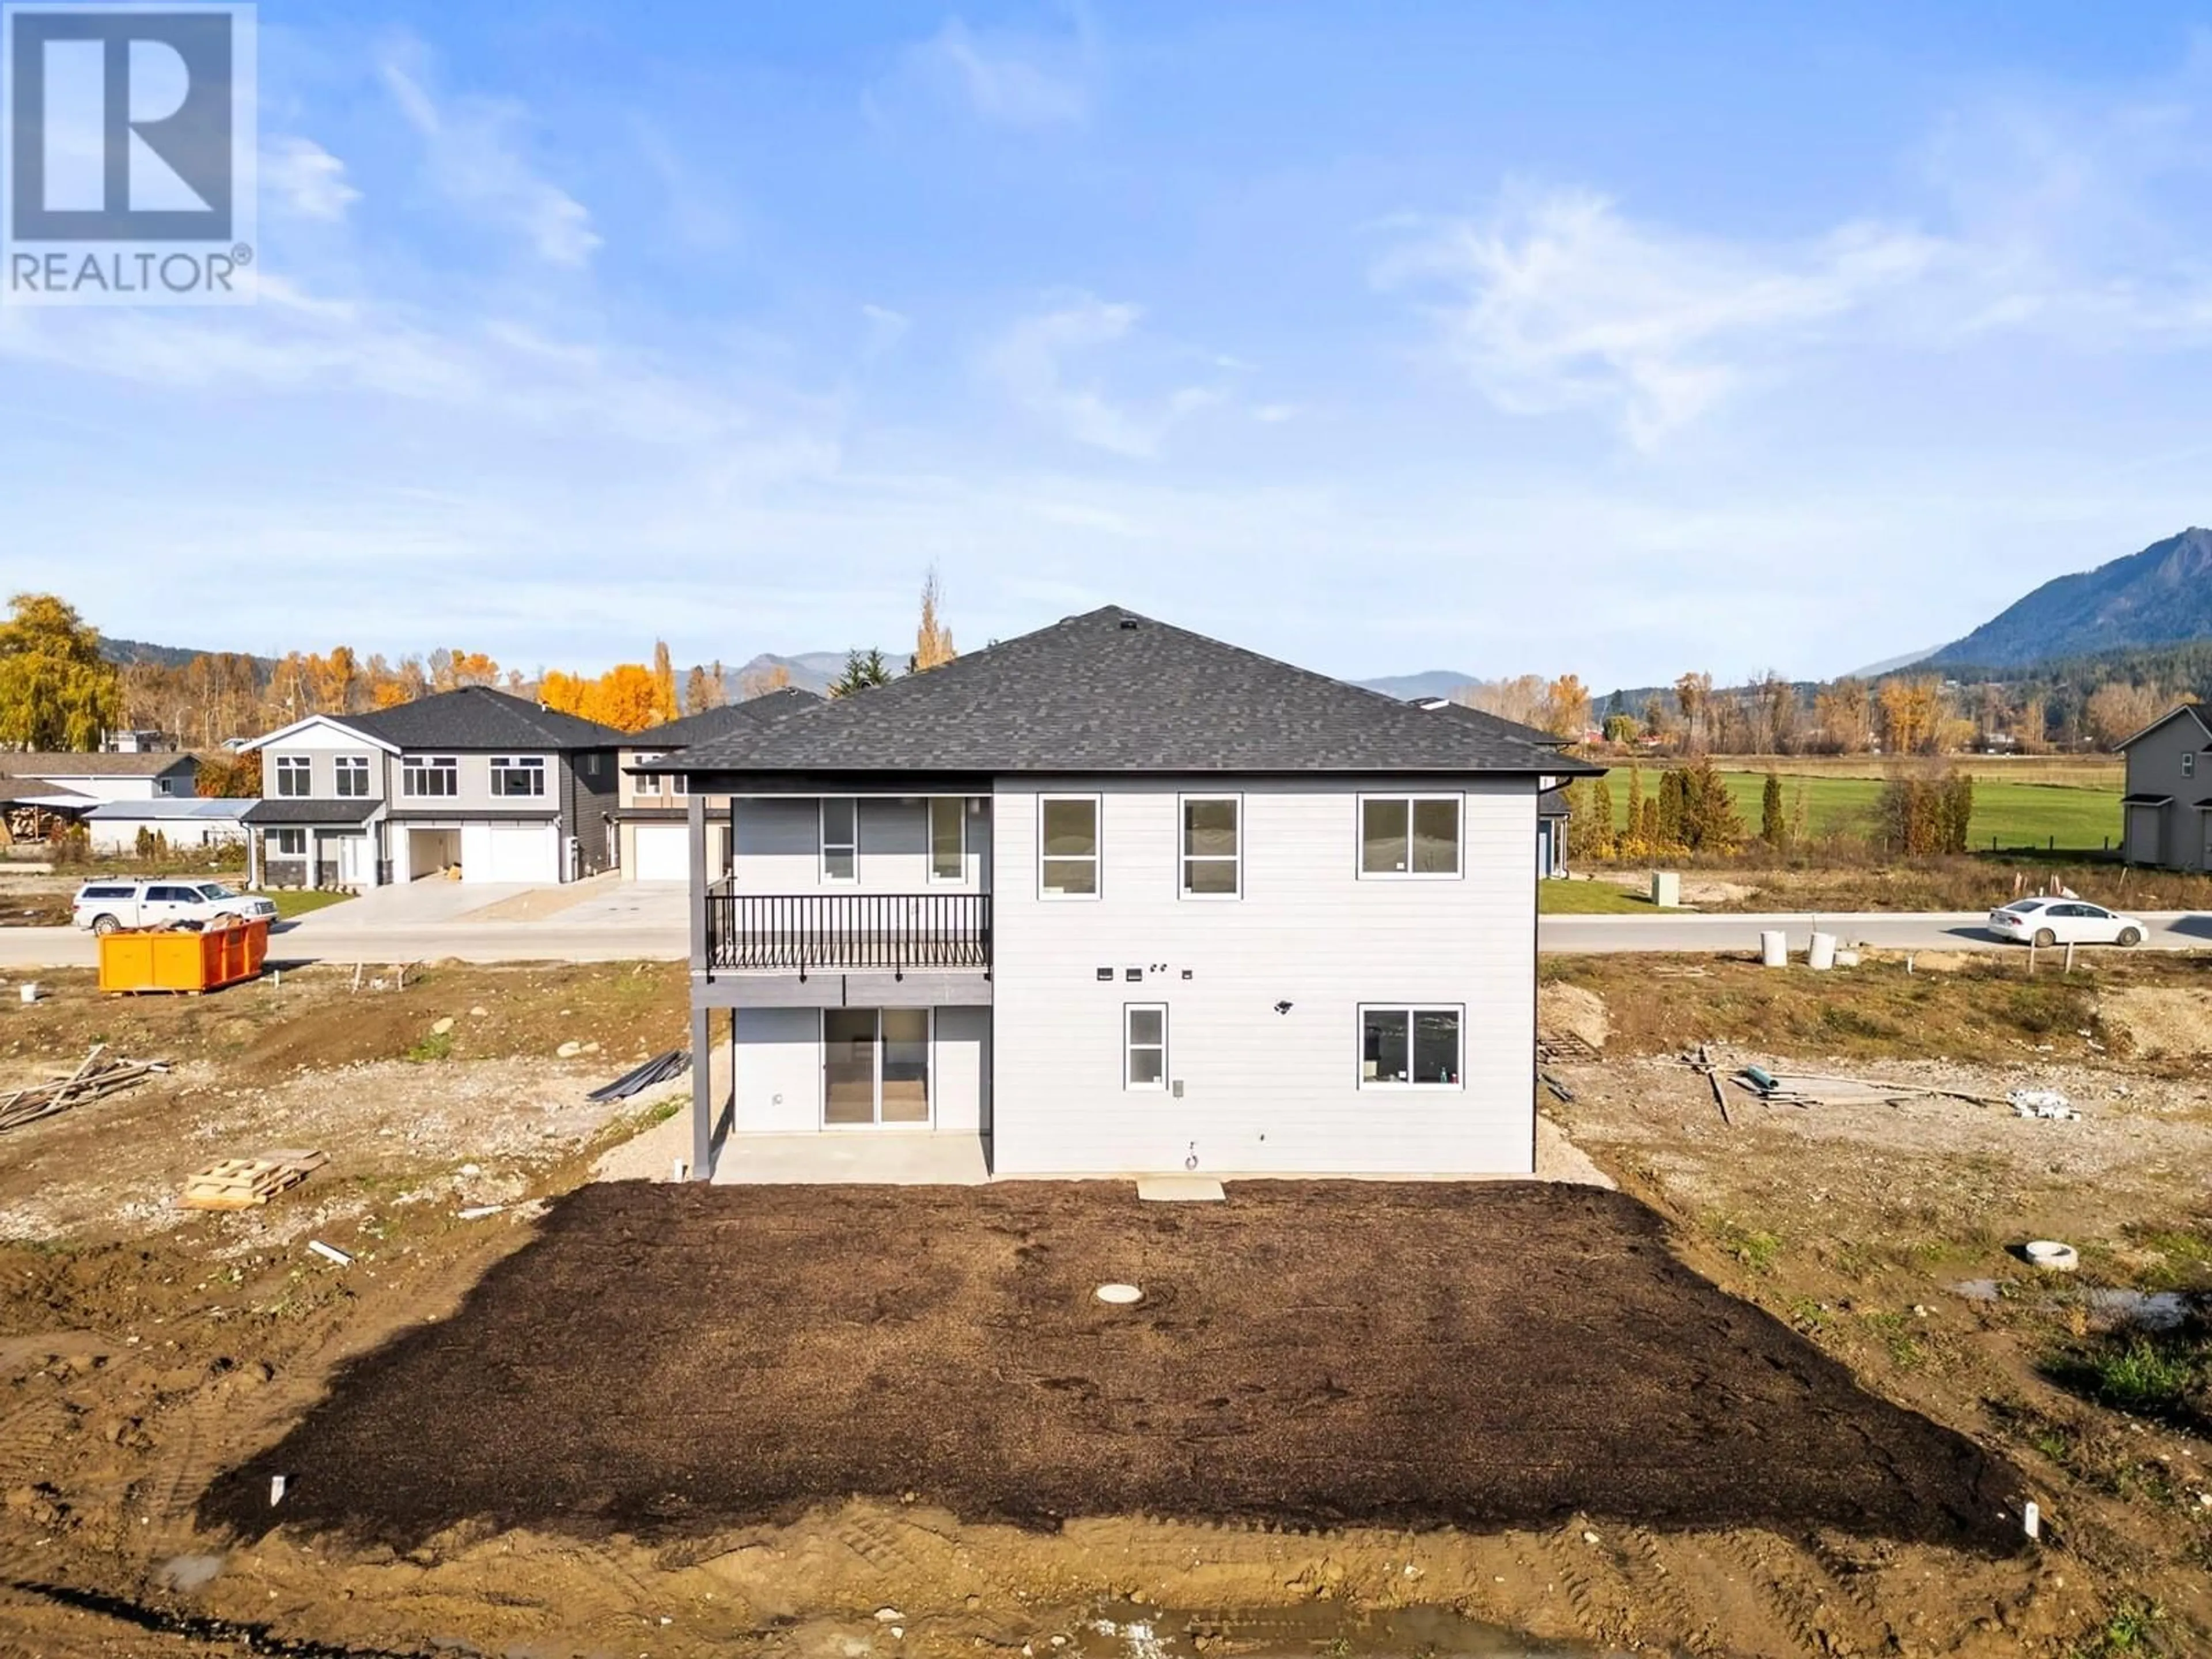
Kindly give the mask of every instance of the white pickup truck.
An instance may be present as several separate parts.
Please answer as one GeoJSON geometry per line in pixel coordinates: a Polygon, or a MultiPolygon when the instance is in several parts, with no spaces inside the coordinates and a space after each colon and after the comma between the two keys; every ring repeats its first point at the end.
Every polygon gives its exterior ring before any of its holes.
{"type": "Polygon", "coordinates": [[[200,880],[126,878],[88,881],[77,890],[73,903],[73,924],[101,934],[130,929],[198,930],[229,921],[274,921],[277,914],[275,904],[264,896],[240,894],[220,883],[200,880]]]}

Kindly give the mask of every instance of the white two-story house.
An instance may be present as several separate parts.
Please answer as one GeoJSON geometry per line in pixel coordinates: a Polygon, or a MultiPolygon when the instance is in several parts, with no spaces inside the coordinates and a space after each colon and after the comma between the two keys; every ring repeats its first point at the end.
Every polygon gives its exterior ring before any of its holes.
{"type": "Polygon", "coordinates": [[[311,715],[246,744],[262,757],[262,799],[247,811],[251,882],[269,886],[360,888],[443,876],[473,882],[548,883],[575,879],[608,868],[613,860],[620,732],[489,688],[467,687],[369,713],[311,715]]]}
{"type": "Polygon", "coordinates": [[[753,1137],[927,1134],[974,1145],[994,1175],[1528,1173],[1534,1157],[1535,828],[1543,784],[1594,769],[1549,750],[1110,607],[654,763],[687,776],[692,876],[692,1048],[729,1063],[694,1066],[694,1174],[737,1176],[753,1137]],[[708,855],[706,798],[726,798],[731,872],[719,876],[708,855]]]}

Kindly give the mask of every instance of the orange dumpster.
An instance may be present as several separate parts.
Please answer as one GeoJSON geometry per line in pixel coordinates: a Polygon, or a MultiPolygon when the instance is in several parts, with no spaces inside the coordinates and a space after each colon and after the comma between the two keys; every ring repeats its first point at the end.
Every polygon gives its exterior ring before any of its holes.
{"type": "Polygon", "coordinates": [[[198,994],[258,977],[262,970],[267,948],[268,922],[259,920],[231,925],[214,924],[200,932],[116,932],[99,939],[99,984],[104,993],[166,992],[198,994]]]}

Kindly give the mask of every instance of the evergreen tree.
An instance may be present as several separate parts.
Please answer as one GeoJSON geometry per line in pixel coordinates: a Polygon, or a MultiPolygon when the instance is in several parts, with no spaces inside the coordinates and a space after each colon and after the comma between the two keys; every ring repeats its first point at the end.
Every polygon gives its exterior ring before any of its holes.
{"type": "Polygon", "coordinates": [[[1631,766],[1626,812],[1626,829],[1623,840],[1632,845],[1622,848],[1623,852],[1633,851],[1640,854],[1644,849],[1640,844],[1645,840],[1645,799],[1641,781],[1640,768],[1631,766]]]}
{"type": "Polygon", "coordinates": [[[1680,768],[1670,768],[1662,772],[1657,802],[1657,820],[1653,852],[1686,845],[1686,775],[1680,768]]]}
{"type": "Polygon", "coordinates": [[[834,699],[849,696],[865,690],[888,684],[892,677],[880,649],[872,649],[865,653],[856,649],[849,652],[842,671],[829,687],[829,696],[834,699]]]}
{"type": "Polygon", "coordinates": [[[1779,850],[1787,843],[1788,826],[1785,819],[1782,784],[1778,774],[1770,769],[1765,779],[1762,799],[1760,839],[1771,848],[1779,850]]]}

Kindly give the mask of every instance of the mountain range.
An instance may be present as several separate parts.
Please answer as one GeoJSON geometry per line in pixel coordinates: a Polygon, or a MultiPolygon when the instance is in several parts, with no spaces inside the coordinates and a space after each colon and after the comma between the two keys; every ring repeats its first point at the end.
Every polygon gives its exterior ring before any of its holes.
{"type": "MultiPolygon", "coordinates": [[[[2212,641],[2212,529],[2191,527],[2136,552],[2045,583],[1964,636],[1936,648],[1905,653],[1858,671],[1856,678],[1873,678],[1910,667],[1986,672],[1993,677],[2012,678],[2038,666],[2136,656],[2197,641],[2212,641]]],[[[737,699],[746,679],[781,668],[793,685],[820,695],[844,667],[846,652],[823,649],[792,654],[763,653],[723,675],[727,696],[737,699]]],[[[1448,696],[1478,677],[1458,671],[1433,669],[1355,682],[1364,687],[1398,698],[1448,696]]],[[[178,666],[199,653],[190,649],[120,639],[104,639],[102,650],[112,661],[178,666]]],[[[2158,677],[2161,664],[2147,659],[2112,664],[2124,678],[2138,670],[2158,677]]],[[[1627,696],[1627,706],[1640,708],[1644,691],[1627,696]]],[[[896,672],[904,657],[885,653],[896,672]]]]}
{"type": "Polygon", "coordinates": [[[2014,669],[2059,659],[2212,637],[2212,530],[2192,527],[2139,551],[2083,572],[2057,578],[2042,585],[1984,624],[1921,659],[1929,666],[2014,669]]]}

